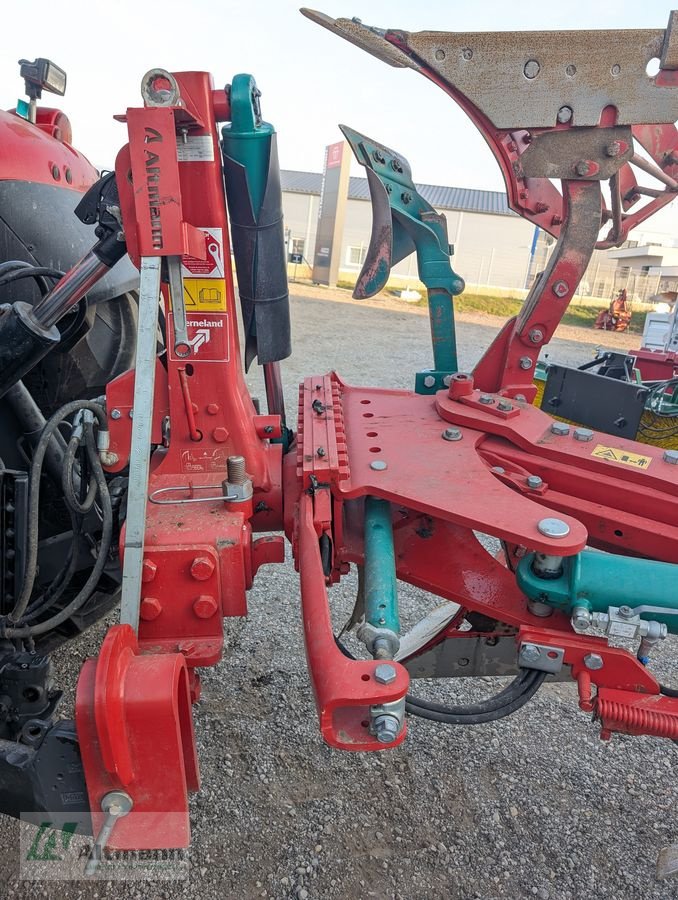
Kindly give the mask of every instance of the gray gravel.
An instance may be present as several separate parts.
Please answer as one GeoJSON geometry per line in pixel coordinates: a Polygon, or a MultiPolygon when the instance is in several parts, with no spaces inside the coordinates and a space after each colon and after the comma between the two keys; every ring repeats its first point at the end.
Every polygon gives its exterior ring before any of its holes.
{"type": "MultiPolygon", "coordinates": [[[[228,648],[222,663],[203,674],[203,698],[194,711],[204,788],[192,801],[193,838],[189,879],[175,884],[32,883],[17,881],[16,823],[0,817],[0,838],[7,849],[1,871],[11,897],[101,898],[113,893],[120,897],[271,898],[454,898],[572,900],[583,898],[667,898],[678,896],[676,883],[655,881],[655,859],[660,848],[677,840],[677,785],[671,773],[678,758],[678,747],[667,741],[617,736],[602,744],[590,719],[578,710],[573,685],[546,685],[529,705],[507,720],[470,729],[452,729],[413,719],[405,746],[379,754],[349,754],[327,748],[319,736],[301,639],[297,576],[289,559],[284,567],[262,569],[249,596],[249,620],[228,624],[228,648]]],[[[293,300],[295,354],[285,365],[289,409],[295,409],[296,384],[304,375],[324,372],[334,365],[349,382],[410,388],[416,368],[427,365],[430,355],[426,319],[409,313],[303,297],[293,300]]],[[[496,332],[496,324],[460,323],[461,367],[469,368],[496,332]]],[[[74,682],[83,655],[95,652],[103,630],[101,626],[72,646],[56,661],[60,683],[74,682]]],[[[352,609],[356,581],[351,575],[330,593],[335,621],[341,623],[352,609]]],[[[479,685],[421,686],[446,700],[497,690],[482,678],[479,685]]],[[[575,363],[591,358],[591,343],[554,341],[553,358],[575,363]]],[[[656,667],[663,680],[678,685],[675,641],[669,640],[657,655],[656,667]]],[[[430,600],[420,591],[404,586],[401,600],[407,619],[430,600]]]]}

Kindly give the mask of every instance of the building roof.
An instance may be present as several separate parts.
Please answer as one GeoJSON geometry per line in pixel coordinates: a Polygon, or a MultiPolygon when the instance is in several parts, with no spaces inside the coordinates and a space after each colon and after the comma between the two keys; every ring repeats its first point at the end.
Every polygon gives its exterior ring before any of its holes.
{"type": "MultiPolygon", "coordinates": [[[[437,209],[447,209],[508,216],[517,215],[509,208],[506,196],[503,192],[424,184],[416,184],[417,189],[430,204],[437,209]]],[[[323,174],[288,170],[281,170],[281,180],[283,192],[320,195],[323,174]]],[[[350,177],[348,197],[354,200],[369,200],[369,192],[367,178],[350,177]]]]}

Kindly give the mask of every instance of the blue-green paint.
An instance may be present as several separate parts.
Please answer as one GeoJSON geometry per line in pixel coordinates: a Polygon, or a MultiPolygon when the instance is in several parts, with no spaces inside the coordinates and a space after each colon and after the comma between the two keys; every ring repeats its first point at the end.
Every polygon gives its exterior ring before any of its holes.
{"type": "MultiPolygon", "coordinates": [[[[569,614],[577,606],[582,606],[593,612],[605,612],[610,607],[625,605],[634,608],[643,605],[654,606],[669,611],[678,611],[678,565],[610,554],[585,549],[577,555],[563,559],[562,574],[556,579],[541,579],[532,569],[534,554],[527,555],[519,563],[516,574],[519,587],[530,599],[549,604],[569,614]]],[[[665,623],[670,632],[678,633],[678,615],[658,613],[645,613],[640,618],[665,623]]]]}
{"type": "Polygon", "coordinates": [[[399,635],[400,629],[391,507],[388,501],[368,496],[365,501],[365,512],[364,521],[365,527],[364,540],[365,614],[367,622],[375,627],[388,629],[399,635]]]}

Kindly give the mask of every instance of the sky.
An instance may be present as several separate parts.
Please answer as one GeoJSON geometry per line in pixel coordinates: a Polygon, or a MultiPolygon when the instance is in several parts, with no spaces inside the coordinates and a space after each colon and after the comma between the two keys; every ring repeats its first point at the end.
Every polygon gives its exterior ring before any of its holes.
{"type": "MultiPolygon", "coordinates": [[[[281,167],[321,172],[325,145],[341,138],[337,125],[340,121],[397,150],[409,160],[417,182],[503,191],[503,182],[496,162],[476,129],[450,98],[413,70],[392,68],[301,16],[292,0],[167,0],[145,3],[135,0],[32,0],[30,5],[18,0],[3,0],[3,20],[6,50],[0,59],[0,102],[9,109],[23,93],[16,60],[46,55],[68,72],[66,98],[43,97],[43,104],[60,106],[72,121],[75,145],[99,168],[110,167],[126,137],[124,125],[113,121],[112,115],[141,104],[139,88],[142,75],[151,68],[212,71],[217,86],[228,83],[237,72],[253,73],[262,92],[262,115],[276,126],[281,167]]],[[[626,0],[571,0],[567,3],[528,0],[513,4],[491,0],[476,2],[446,0],[317,0],[320,10],[334,17],[360,17],[365,24],[415,31],[547,30],[577,28],[666,28],[671,5],[654,0],[639,3],[626,0]]],[[[674,204],[643,228],[678,235],[678,206],[674,204]]]]}

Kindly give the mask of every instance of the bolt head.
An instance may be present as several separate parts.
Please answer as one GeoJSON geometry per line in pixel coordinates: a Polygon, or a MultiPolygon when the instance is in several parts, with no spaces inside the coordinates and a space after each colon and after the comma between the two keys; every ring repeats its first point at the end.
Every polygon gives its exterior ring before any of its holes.
{"type": "Polygon", "coordinates": [[[584,663],[587,669],[594,671],[602,669],[604,665],[604,661],[600,655],[595,653],[589,653],[584,658],[584,663]]]}
{"type": "Polygon", "coordinates": [[[539,488],[543,485],[543,480],[537,475],[529,475],[526,479],[527,486],[531,489],[535,490],[539,488]]]}
{"type": "Polygon", "coordinates": [[[449,387],[449,386],[451,382],[451,375],[445,375],[443,379],[443,382],[444,386],[449,387]]]}
{"type": "Polygon", "coordinates": [[[534,663],[541,657],[541,651],[539,647],[533,644],[526,644],[521,647],[519,656],[520,656],[521,661],[529,663],[534,663]]]}
{"type": "Polygon", "coordinates": [[[219,404],[215,403],[209,403],[206,408],[207,413],[210,415],[217,415],[220,409],[219,404]]]}
{"type": "Polygon", "coordinates": [[[541,520],[537,523],[537,529],[542,535],[553,538],[565,538],[570,532],[570,528],[567,523],[559,519],[551,517],[548,517],[541,520]]]}
{"type": "Polygon", "coordinates": [[[678,465],[678,451],[674,450],[665,450],[663,454],[663,460],[668,463],[674,465],[678,465]]]}
{"type": "Polygon", "coordinates": [[[538,61],[534,60],[528,60],[524,66],[524,74],[526,78],[531,79],[535,78],[539,74],[540,68],[538,61]]]}
{"type": "Polygon", "coordinates": [[[536,328],[529,331],[529,338],[531,342],[536,344],[541,342],[544,337],[543,330],[536,328]]]}
{"type": "Polygon", "coordinates": [[[396,680],[397,672],[394,666],[389,664],[384,663],[376,666],[374,673],[374,677],[380,684],[387,685],[396,680]]]}
{"type": "Polygon", "coordinates": [[[392,743],[397,739],[400,729],[400,721],[394,716],[385,714],[377,717],[374,723],[374,733],[377,740],[381,743],[387,744],[392,743]]]}
{"type": "Polygon", "coordinates": [[[226,428],[222,427],[218,427],[213,430],[212,435],[214,441],[218,443],[223,443],[227,441],[229,434],[226,428]]]}
{"type": "Polygon", "coordinates": [[[212,559],[206,556],[195,557],[190,566],[191,575],[194,579],[202,581],[208,580],[212,575],[215,569],[215,565],[212,559]]]}
{"type": "Polygon", "coordinates": [[[621,152],[621,143],[618,141],[612,141],[605,147],[605,152],[608,157],[613,158],[619,156],[621,152]]]}
{"type": "Polygon", "coordinates": [[[588,442],[592,440],[594,436],[594,432],[590,429],[584,428],[576,428],[573,433],[574,439],[581,442],[588,442]]]}
{"type": "Polygon", "coordinates": [[[456,428],[446,428],[442,433],[442,438],[447,441],[457,441],[461,440],[463,436],[461,431],[456,428]]]}
{"type": "Polygon", "coordinates": [[[560,280],[555,282],[552,288],[553,292],[557,297],[561,298],[567,295],[569,288],[568,284],[564,280],[560,280]]]}
{"type": "Polygon", "coordinates": [[[479,398],[479,402],[482,404],[486,405],[490,405],[494,403],[494,398],[490,395],[481,395],[479,398]]]}
{"type": "Polygon", "coordinates": [[[564,436],[568,435],[570,431],[570,427],[567,423],[561,422],[554,422],[551,426],[551,432],[556,435],[560,436],[564,436]]]}
{"type": "Polygon", "coordinates": [[[152,560],[147,558],[143,560],[142,571],[142,583],[150,583],[155,577],[157,572],[157,564],[152,560]]]}
{"type": "Polygon", "coordinates": [[[210,595],[200,595],[193,603],[193,610],[196,616],[202,619],[208,619],[216,613],[218,606],[216,599],[210,595]]]}
{"type": "Polygon", "coordinates": [[[513,410],[513,405],[507,400],[500,400],[497,405],[497,409],[501,411],[507,412],[513,410]]]}
{"type": "Polygon", "coordinates": [[[524,356],[520,358],[520,368],[524,370],[529,370],[532,366],[532,360],[529,356],[524,356]]]}
{"type": "Polygon", "coordinates": [[[569,122],[572,118],[573,113],[572,109],[568,106],[564,106],[559,109],[557,115],[557,119],[558,123],[563,124],[569,122]]]}
{"type": "Polygon", "coordinates": [[[152,621],[158,617],[162,611],[162,606],[159,600],[153,597],[145,597],[141,599],[140,610],[140,618],[144,621],[152,621]]]}
{"type": "Polygon", "coordinates": [[[112,419],[116,420],[120,419],[122,414],[120,410],[114,407],[111,411],[110,415],[112,419]]]}
{"type": "Polygon", "coordinates": [[[423,380],[424,387],[430,388],[434,387],[436,381],[435,377],[431,375],[426,375],[423,380]]]}
{"type": "Polygon", "coordinates": [[[387,467],[387,462],[383,460],[373,460],[370,464],[370,468],[375,471],[384,471],[387,467]]]}

